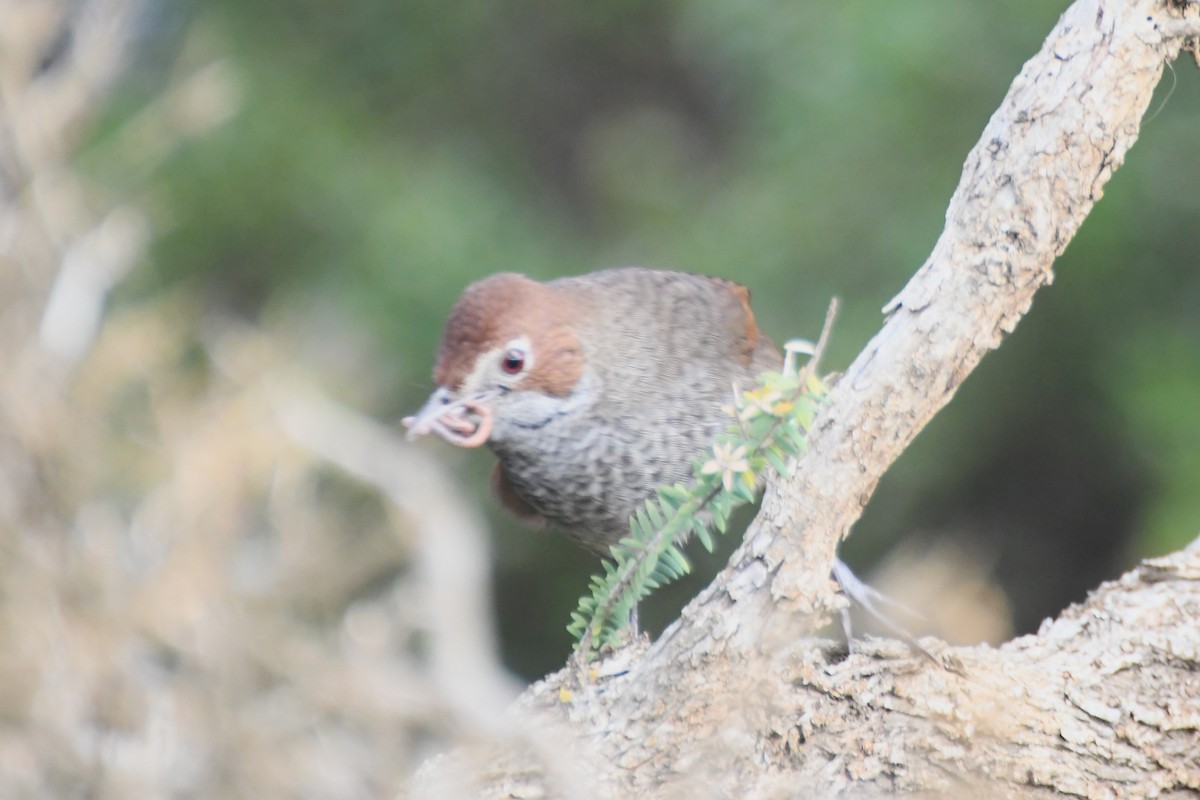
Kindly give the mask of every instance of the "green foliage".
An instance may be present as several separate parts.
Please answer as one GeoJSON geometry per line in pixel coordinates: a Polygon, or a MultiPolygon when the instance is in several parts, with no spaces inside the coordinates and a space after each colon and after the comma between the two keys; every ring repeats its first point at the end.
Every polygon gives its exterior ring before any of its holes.
{"type": "MultiPolygon", "coordinates": [[[[816,316],[831,293],[846,299],[830,364],[845,365],[880,327],[879,309],[902,286],[935,243],[967,152],[1024,61],[1037,50],[1065,4],[1031,0],[952,4],[922,0],[902,4],[687,0],[658,3],[459,3],[452,15],[432,0],[279,3],[268,0],[181,0],[156,4],[125,91],[83,159],[92,180],[153,216],[155,241],[148,262],[116,292],[114,308],[138,294],[192,287],[208,308],[231,306],[271,329],[294,332],[296,360],[336,365],[340,398],[383,419],[410,413],[431,390],[430,367],[446,313],[466,283],[504,269],[546,279],[624,263],[718,274],[750,286],[760,326],[776,336],[816,316]],[[206,133],[188,133],[188,121],[212,106],[212,93],[179,92],[208,63],[234,78],[234,116],[206,133]]],[[[1195,361],[1171,352],[1200,352],[1200,271],[1195,270],[1197,191],[1179,156],[1193,151],[1200,118],[1200,82],[1189,59],[1171,65],[1137,144],[1017,331],[971,376],[881,483],[848,545],[851,556],[869,559],[914,530],[966,537],[991,554],[1021,627],[1030,628],[1138,555],[1158,553],[1196,530],[1195,361]]],[[[573,601],[594,562],[564,538],[533,537],[497,513],[497,608],[507,664],[531,679],[559,666],[570,638],[548,609],[573,601]]],[[[695,573],[643,607],[643,621],[666,616],[704,576],[695,573]]],[[[487,457],[455,453],[464,483],[486,491],[487,457]]]]}
{"type": "Polygon", "coordinates": [[[799,372],[764,372],[756,389],[738,394],[726,411],[734,420],[727,432],[717,436],[707,457],[696,461],[692,485],[675,484],[658,488],[656,499],[649,500],[631,517],[631,534],[611,548],[612,559],[603,562],[603,573],[592,576],[589,595],[581,598],[567,630],[576,638],[578,655],[586,662],[595,646],[616,644],[636,605],[654,590],[689,573],[690,566],[680,544],[693,533],[710,553],[714,546],[711,528],[724,534],[732,509],[753,501],[762,476],[769,467],[782,475],[789,474],[789,459],[801,453],[818,406],[826,394],[825,384],[806,369],[799,372]]]}

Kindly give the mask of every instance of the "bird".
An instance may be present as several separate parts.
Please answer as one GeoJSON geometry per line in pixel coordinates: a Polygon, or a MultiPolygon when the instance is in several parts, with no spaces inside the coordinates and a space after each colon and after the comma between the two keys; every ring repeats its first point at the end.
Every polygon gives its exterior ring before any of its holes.
{"type": "Polygon", "coordinates": [[[732,421],[725,411],[737,391],[754,387],[761,372],[780,369],[784,359],[769,338],[759,330],[746,287],[721,277],[626,266],[542,282],[511,272],[492,275],[468,286],[450,311],[432,370],[437,387],[419,412],[403,420],[412,438],[432,433],[459,447],[488,446],[498,458],[490,483],[499,503],[530,527],[556,529],[589,551],[605,556],[616,542],[629,535],[629,517],[662,485],[691,482],[695,463],[732,421]]]}
{"type": "MultiPolygon", "coordinates": [[[[497,457],[490,484],[499,503],[529,527],[554,527],[586,549],[603,557],[630,532],[630,516],[663,485],[690,482],[696,462],[731,421],[726,409],[736,392],[754,388],[763,372],[780,370],[785,361],[770,339],[759,330],[746,287],[721,277],[627,266],[543,282],[512,272],[492,275],[468,286],[450,311],[437,352],[433,374],[437,387],[417,413],[402,420],[412,439],[432,433],[459,447],[488,446],[497,457]]],[[[925,659],[939,663],[888,611],[915,613],[861,581],[839,557],[834,559],[830,574],[846,596],[925,659]]],[[[848,646],[855,640],[848,611],[842,608],[841,621],[848,646]]],[[[636,636],[636,607],[629,620],[636,636]]]]}

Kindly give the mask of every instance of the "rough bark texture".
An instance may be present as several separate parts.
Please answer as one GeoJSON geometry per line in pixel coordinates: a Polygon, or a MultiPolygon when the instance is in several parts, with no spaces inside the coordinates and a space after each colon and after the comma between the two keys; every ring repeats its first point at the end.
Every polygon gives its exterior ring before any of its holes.
{"type": "MultiPolygon", "coordinates": [[[[1134,140],[1162,70],[1200,29],[1195,5],[1180,2],[1080,0],[1064,14],[1039,53],[1026,64],[966,161],[961,182],[950,203],[945,229],[929,259],[887,309],[887,323],[842,377],[793,479],[769,489],[761,513],[724,572],[647,652],[634,656],[629,673],[565,694],[574,677],[568,669],[529,690],[517,707],[529,724],[572,731],[588,753],[578,765],[596,796],[695,797],[869,796],[892,792],[961,796],[965,787],[999,797],[1065,794],[1084,797],[1183,796],[1200,790],[1200,549],[1144,565],[1039,631],[998,648],[939,648],[937,667],[902,648],[854,655],[836,664],[809,635],[834,606],[828,571],[837,544],[854,523],[882,475],[988,351],[996,347],[1023,315],[1134,140]]],[[[537,796],[558,793],[534,758],[487,750],[486,796],[537,796]]],[[[428,766],[427,776],[474,759],[465,751],[428,766]]]]}

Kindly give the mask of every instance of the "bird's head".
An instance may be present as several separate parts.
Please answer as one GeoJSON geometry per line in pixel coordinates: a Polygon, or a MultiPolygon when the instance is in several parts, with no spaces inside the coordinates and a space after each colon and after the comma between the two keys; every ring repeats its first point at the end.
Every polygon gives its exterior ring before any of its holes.
{"type": "Polygon", "coordinates": [[[445,326],[433,377],[438,386],[421,410],[403,421],[412,439],[433,432],[457,446],[476,447],[490,441],[501,441],[536,430],[579,404],[585,364],[575,324],[587,310],[578,298],[514,273],[501,273],[468,286],[454,307],[445,326]]]}

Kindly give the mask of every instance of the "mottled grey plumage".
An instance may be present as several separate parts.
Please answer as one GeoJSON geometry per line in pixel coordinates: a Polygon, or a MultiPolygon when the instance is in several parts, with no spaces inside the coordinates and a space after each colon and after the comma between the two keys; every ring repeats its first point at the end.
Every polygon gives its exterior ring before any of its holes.
{"type": "MultiPolygon", "coordinates": [[[[439,388],[420,412],[404,421],[413,436],[433,432],[462,447],[488,444],[500,460],[492,482],[500,501],[529,524],[551,524],[585,547],[601,554],[629,532],[629,516],[659,485],[690,481],[694,462],[708,449],[711,439],[731,422],[721,409],[732,400],[732,387],[749,388],[763,370],[780,368],[782,359],[768,339],[759,333],[743,287],[718,278],[627,267],[541,284],[511,273],[492,276],[466,288],[447,321],[434,373],[439,388]]],[[[844,563],[836,560],[833,575],[850,597],[927,659],[937,661],[883,610],[895,603],[859,581],[844,563]]],[[[850,639],[849,617],[843,613],[846,635],[850,639]]]]}
{"type": "Polygon", "coordinates": [[[529,522],[544,521],[587,548],[601,553],[629,532],[628,517],[659,485],[691,480],[693,463],[731,421],[720,408],[732,402],[732,386],[750,387],[762,370],[779,368],[782,359],[770,341],[758,332],[745,288],[719,278],[626,267],[540,284],[512,274],[494,276],[467,288],[448,321],[435,375],[452,397],[486,396],[492,420],[487,443],[500,459],[494,484],[502,501],[529,522]],[[493,366],[515,345],[519,351],[528,344],[530,363],[526,372],[511,380],[493,366]]]}

